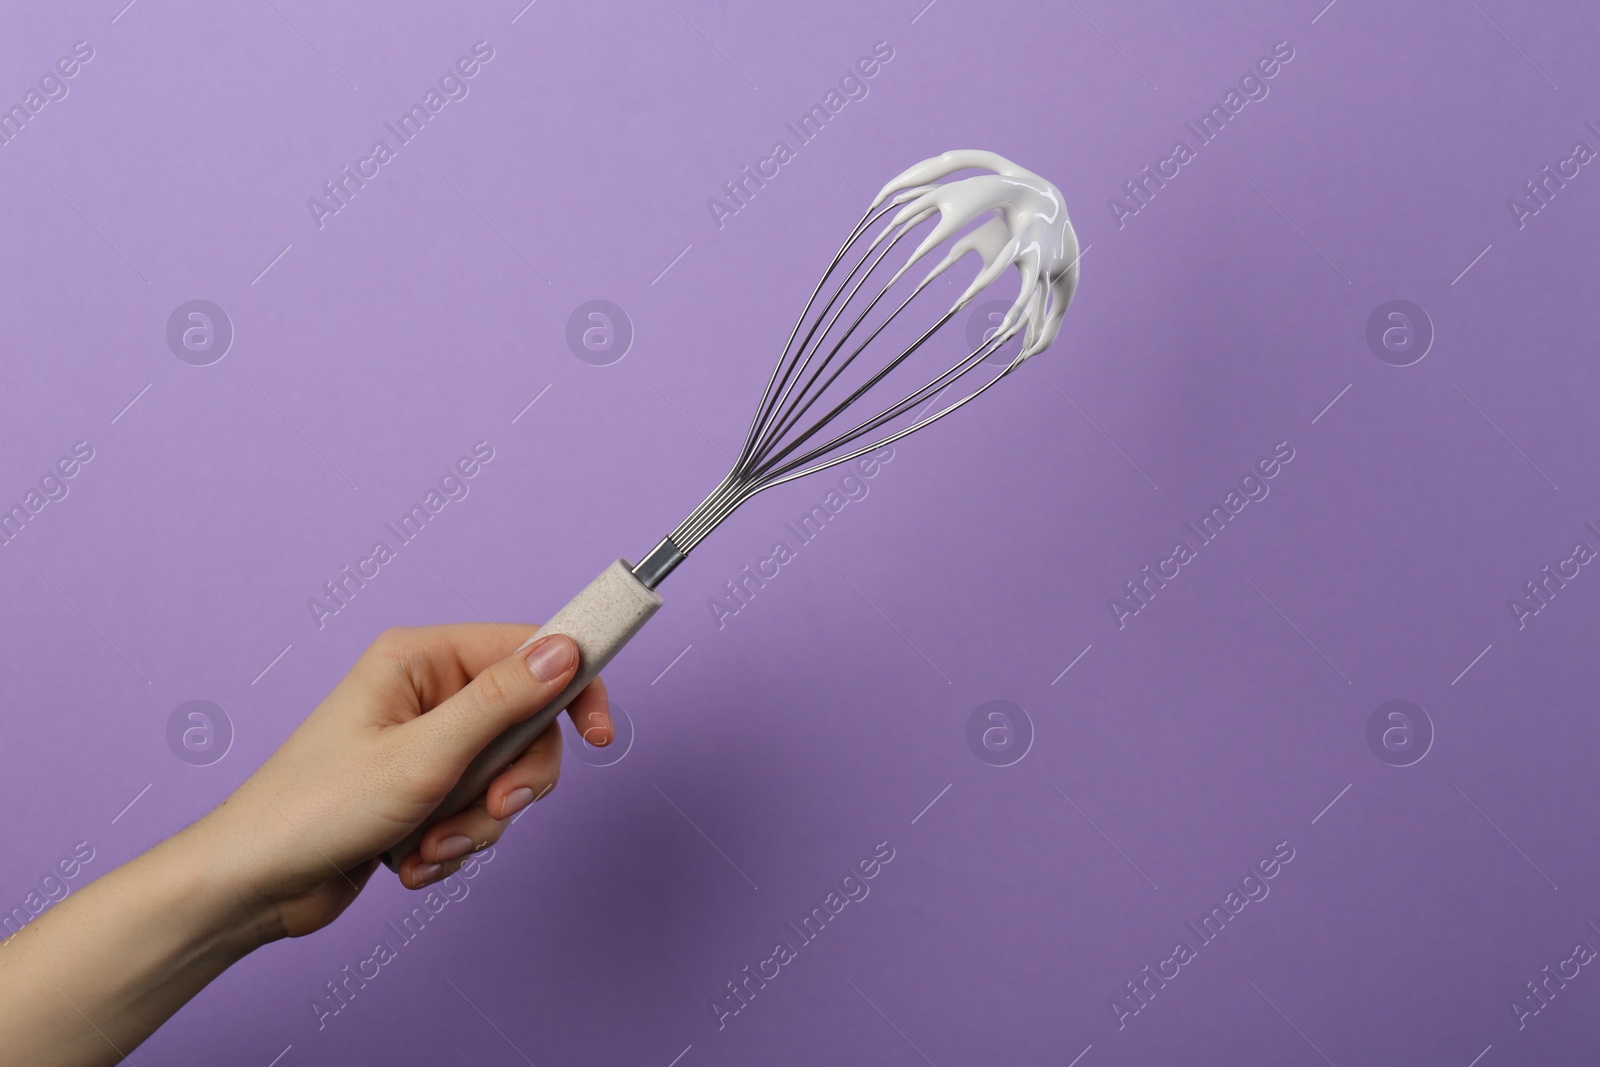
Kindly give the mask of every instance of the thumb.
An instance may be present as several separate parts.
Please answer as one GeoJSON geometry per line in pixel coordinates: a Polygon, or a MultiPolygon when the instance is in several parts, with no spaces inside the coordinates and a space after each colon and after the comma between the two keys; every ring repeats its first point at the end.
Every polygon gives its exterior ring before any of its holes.
{"type": "Polygon", "coordinates": [[[576,644],[566,635],[549,634],[482,671],[466,686],[439,705],[402,728],[411,734],[411,741],[428,754],[429,760],[448,766],[457,775],[486,745],[511,725],[529,718],[559,695],[577,671],[580,657],[576,644]]]}

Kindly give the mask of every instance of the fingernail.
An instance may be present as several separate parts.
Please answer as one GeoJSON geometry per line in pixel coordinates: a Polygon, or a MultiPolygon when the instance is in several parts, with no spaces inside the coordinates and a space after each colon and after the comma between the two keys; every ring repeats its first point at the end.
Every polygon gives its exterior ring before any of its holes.
{"type": "Polygon", "coordinates": [[[553,634],[540,639],[525,652],[525,658],[532,673],[542,681],[552,682],[575,665],[577,658],[576,646],[568,636],[553,634]]]}
{"type": "Polygon", "coordinates": [[[419,887],[429,882],[439,875],[442,870],[442,865],[438,863],[426,863],[418,866],[414,871],[414,880],[419,887]]]}
{"type": "Polygon", "coordinates": [[[470,837],[463,835],[453,835],[441,841],[436,850],[437,859],[442,862],[451,860],[466,854],[473,850],[473,842],[470,837]]]}
{"type": "Polygon", "coordinates": [[[535,798],[532,788],[522,787],[511,792],[504,801],[502,819],[511,817],[531,804],[535,798]]]}

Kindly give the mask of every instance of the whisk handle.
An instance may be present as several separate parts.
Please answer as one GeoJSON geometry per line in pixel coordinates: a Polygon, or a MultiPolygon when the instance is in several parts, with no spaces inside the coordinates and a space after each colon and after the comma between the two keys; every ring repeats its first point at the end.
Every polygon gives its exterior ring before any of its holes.
{"type": "Polygon", "coordinates": [[[557,697],[531,717],[506,729],[471,762],[450,792],[423,824],[382,856],[386,865],[395,870],[403,857],[416,849],[427,827],[470,806],[502,771],[515,761],[661,607],[663,599],[633,576],[626,560],[616,560],[523,644],[523,649],[545,634],[560,633],[572,638],[580,652],[580,666],[573,680],[557,697]]]}

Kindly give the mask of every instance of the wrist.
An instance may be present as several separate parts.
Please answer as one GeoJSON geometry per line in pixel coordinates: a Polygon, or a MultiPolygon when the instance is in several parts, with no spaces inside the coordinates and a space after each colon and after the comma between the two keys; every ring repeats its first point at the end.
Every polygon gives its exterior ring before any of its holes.
{"type": "Polygon", "coordinates": [[[236,835],[223,826],[220,808],[163,843],[146,855],[159,861],[162,877],[169,878],[193,908],[197,931],[218,951],[235,959],[285,935],[271,891],[255,865],[240,850],[249,847],[252,837],[236,835]]]}

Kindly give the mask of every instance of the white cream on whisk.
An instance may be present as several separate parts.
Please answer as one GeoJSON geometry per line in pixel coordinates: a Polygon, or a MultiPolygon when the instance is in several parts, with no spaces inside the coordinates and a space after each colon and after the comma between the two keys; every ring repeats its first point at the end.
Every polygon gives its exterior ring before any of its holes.
{"type": "Polygon", "coordinates": [[[1020,293],[995,334],[994,348],[1025,328],[1022,348],[1012,366],[1045,349],[1055,338],[1079,280],[1079,246],[1060,191],[1047,180],[990,151],[953,150],[914,165],[886,184],[872,203],[874,208],[888,200],[904,205],[873,242],[875,246],[893,232],[896,236],[939,213],[940,221],[894,277],[899,278],[932,249],[987,213],[993,216],[956,240],[943,259],[919,285],[925,286],[969,252],[977,252],[985,264],[950,311],[957,312],[1013,265],[1021,276],[1020,293]],[[939,180],[964,169],[993,172],[944,183],[939,180]]]}

